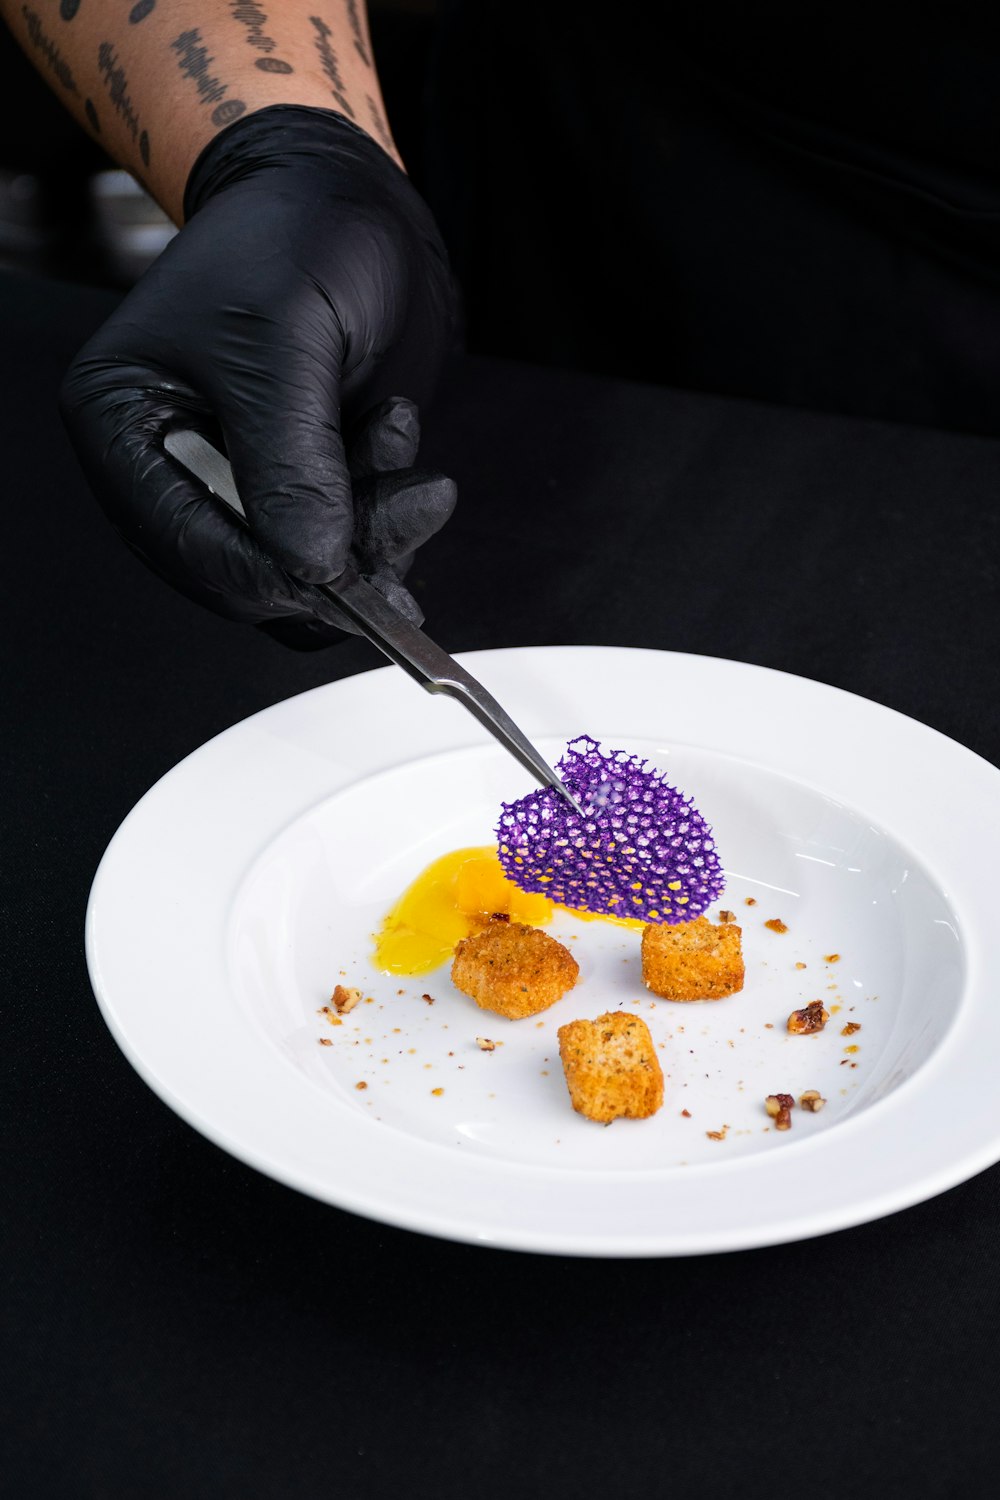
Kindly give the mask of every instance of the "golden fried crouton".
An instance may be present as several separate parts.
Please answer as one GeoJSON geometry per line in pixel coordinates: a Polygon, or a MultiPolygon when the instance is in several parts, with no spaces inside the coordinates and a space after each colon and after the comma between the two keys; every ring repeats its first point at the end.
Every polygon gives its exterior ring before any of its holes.
{"type": "Polygon", "coordinates": [[[721,998],[737,992],[743,987],[745,970],[741,947],[741,927],[733,922],[715,926],[703,915],[691,921],[669,924],[647,924],[642,933],[641,951],[643,980],[647,987],[661,997],[677,1001],[721,998]]]}
{"type": "Polygon", "coordinates": [[[548,1008],[576,983],[580,967],[565,946],[540,929],[507,920],[492,921],[482,930],[460,941],[456,947],[451,973],[454,984],[483,1008],[513,1019],[528,1017],[548,1008]]]}
{"type": "Polygon", "coordinates": [[[590,1119],[605,1124],[618,1117],[643,1118],[653,1115],[662,1105],[664,1088],[662,1072],[647,1025],[641,1018],[630,1013],[618,1011],[604,1014],[595,1021],[577,1020],[561,1026],[558,1033],[561,1060],[573,1108],[590,1119]]]}

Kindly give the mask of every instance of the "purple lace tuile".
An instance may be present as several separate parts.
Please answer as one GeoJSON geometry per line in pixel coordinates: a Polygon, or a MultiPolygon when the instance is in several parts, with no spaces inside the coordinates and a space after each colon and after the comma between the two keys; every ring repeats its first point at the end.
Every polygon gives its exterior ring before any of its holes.
{"type": "Polygon", "coordinates": [[[688,797],[667,782],[663,773],[638,756],[622,750],[605,751],[587,734],[572,740],[555,769],[586,812],[581,818],[554,789],[542,788],[503,806],[496,832],[499,857],[505,875],[523,891],[547,895],[554,903],[598,914],[673,924],[700,916],[722,892],[726,879],[709,826],[688,797]]]}

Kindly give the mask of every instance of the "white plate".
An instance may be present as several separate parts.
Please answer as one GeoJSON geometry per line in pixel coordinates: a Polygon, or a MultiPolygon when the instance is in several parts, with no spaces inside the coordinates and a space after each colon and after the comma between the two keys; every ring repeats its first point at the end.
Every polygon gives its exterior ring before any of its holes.
{"type": "Polygon", "coordinates": [[[728,880],[722,902],[741,922],[748,978],[739,996],[687,1006],[654,999],[642,986],[635,932],[559,916],[551,930],[570,944],[582,968],[579,985],[541,1017],[512,1023],[481,1011],[452,987],[446,968],[411,980],[382,975],[372,965],[372,935],[391,903],[429,861],[452,848],[491,843],[500,804],[532,788],[527,776],[455,702],[427,696],[392,666],[302,694],[239,723],[184,760],[145,795],[116,832],[94,880],[87,918],[87,955],[94,990],[111,1031],[138,1072],[181,1117],[232,1154],[284,1183],[362,1216],[446,1238],[545,1253],[630,1257],[726,1251],[805,1238],[877,1218],[937,1194],[1000,1159],[994,860],[1000,841],[1000,772],[932,729],[869,701],[787,674],[712,658],[617,648],[565,647],[467,653],[463,658],[552,762],[578,733],[645,756],[693,798],[713,828],[728,880]],[[571,1111],[555,1035],[564,1020],[632,1007],[648,1021],[666,1074],[666,1103],[654,1118],[599,1127],[571,1111]],[[762,1107],[765,1095],[813,1088],[829,1101],[820,1114],[794,1109],[792,1129],[778,1133],[762,1107]],[[318,1013],[337,982],[361,987],[367,1000],[333,1029],[318,1013]],[[789,1036],[787,1014],[816,998],[833,1013],[820,1035],[789,1036]],[[504,1045],[484,1053],[474,1039],[484,1033],[504,1045]]]}

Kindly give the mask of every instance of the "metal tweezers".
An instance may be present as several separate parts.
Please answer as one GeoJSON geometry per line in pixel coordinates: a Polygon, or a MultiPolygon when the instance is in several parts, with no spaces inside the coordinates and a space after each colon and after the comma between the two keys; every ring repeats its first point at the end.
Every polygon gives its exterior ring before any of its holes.
{"type": "MultiPolygon", "coordinates": [[[[580,805],[516,724],[476,678],[394,608],[385,598],[350,566],[329,584],[312,585],[353,622],[361,633],[430,693],[444,693],[458,700],[540,784],[555,789],[581,815],[580,805]]],[[[247,520],[228,460],[200,434],[190,429],[170,432],[164,439],[164,449],[240,517],[247,520]]]]}

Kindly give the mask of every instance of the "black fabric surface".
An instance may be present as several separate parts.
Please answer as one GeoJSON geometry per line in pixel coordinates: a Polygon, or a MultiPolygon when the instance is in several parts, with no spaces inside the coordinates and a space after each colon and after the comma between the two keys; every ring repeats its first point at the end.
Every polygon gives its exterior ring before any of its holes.
{"type": "Polygon", "coordinates": [[[999,35],[966,3],[901,7],[857,0],[801,6],[786,0],[669,0],[658,5],[622,0],[613,15],[566,0],[541,0],[532,8],[530,46],[502,0],[442,0],[425,104],[424,184],[465,287],[470,350],[790,405],[998,435],[1000,367],[1000,184],[993,96],[999,35]]]}
{"type": "MultiPolygon", "coordinates": [[[[55,388],[66,361],[111,305],[107,295],[10,277],[0,280],[5,575],[4,780],[3,1272],[0,1493],[14,1497],[347,1497],[626,1494],[959,1496],[987,1483],[1000,1454],[996,1425],[1000,1168],[881,1221],[789,1246],[695,1258],[611,1262],[488,1250],[396,1231],[315,1202],[233,1160],[176,1117],[133,1072],[103,1024],[84,967],[83,918],[91,877],[119,821],[158,777],[210,736],[265,706],[329,679],[383,664],[364,641],[303,657],[187,603],[142,569],[111,532],[85,487],[56,415],[55,388]]],[[[567,642],[659,647],[765,664],[873,697],[1000,761],[998,442],[469,358],[454,371],[426,425],[426,459],[459,480],[458,513],[413,570],[429,633],[449,650],[567,642]]]]}

